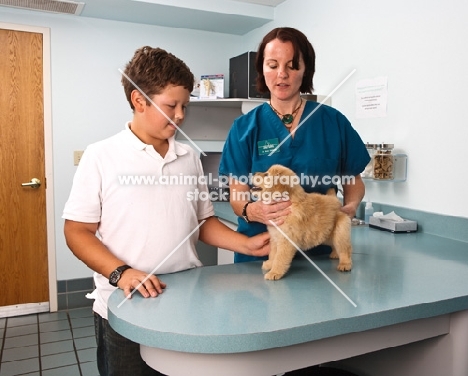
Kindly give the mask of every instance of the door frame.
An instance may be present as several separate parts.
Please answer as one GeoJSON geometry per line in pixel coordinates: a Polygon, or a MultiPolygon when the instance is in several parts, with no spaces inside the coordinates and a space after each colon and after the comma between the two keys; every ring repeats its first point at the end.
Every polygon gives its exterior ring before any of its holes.
{"type": "MultiPolygon", "coordinates": [[[[49,311],[54,312],[58,310],[57,282],[56,263],[55,221],[54,198],[53,154],[52,121],[52,106],[51,83],[51,55],[50,28],[18,24],[0,22],[0,28],[18,31],[38,33],[43,35],[43,87],[44,133],[44,152],[45,160],[46,198],[47,243],[48,265],[49,303],[49,311]]],[[[29,313],[22,310],[21,314],[29,313]]],[[[24,307],[27,311],[29,307],[24,307]]]]}

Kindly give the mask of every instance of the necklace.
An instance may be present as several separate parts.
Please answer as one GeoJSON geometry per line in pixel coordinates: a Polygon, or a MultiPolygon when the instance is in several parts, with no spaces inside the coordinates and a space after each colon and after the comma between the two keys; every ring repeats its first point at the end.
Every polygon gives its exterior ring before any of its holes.
{"type": "Polygon", "coordinates": [[[299,110],[302,105],[303,99],[302,101],[302,97],[298,106],[291,114],[282,114],[279,112],[272,106],[271,101],[269,103],[270,106],[277,115],[280,116],[281,120],[284,124],[285,126],[289,128],[291,123],[294,121],[294,117],[299,110]]]}

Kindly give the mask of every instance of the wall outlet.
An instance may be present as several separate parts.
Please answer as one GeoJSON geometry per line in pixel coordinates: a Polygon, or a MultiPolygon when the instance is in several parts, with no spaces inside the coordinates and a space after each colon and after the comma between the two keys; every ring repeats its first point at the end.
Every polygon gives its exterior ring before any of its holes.
{"type": "Polygon", "coordinates": [[[78,166],[82,156],[84,152],[83,150],[76,150],[73,155],[74,157],[74,166],[78,166]]]}

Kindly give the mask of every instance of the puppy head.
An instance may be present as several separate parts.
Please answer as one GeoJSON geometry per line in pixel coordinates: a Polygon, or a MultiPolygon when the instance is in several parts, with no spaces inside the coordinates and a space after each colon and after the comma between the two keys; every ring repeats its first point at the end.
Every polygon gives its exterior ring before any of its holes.
{"type": "Polygon", "coordinates": [[[286,167],[281,165],[272,165],[266,172],[260,173],[256,173],[253,177],[253,187],[251,190],[252,195],[258,200],[261,200],[268,203],[268,202],[282,200],[289,200],[292,192],[295,188],[299,186],[300,180],[298,176],[293,171],[286,167]]]}

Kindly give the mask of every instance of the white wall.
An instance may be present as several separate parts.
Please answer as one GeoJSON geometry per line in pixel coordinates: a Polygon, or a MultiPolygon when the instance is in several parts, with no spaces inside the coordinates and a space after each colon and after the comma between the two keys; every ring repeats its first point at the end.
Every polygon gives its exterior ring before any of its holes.
{"type": "Polygon", "coordinates": [[[203,74],[223,73],[228,78],[229,60],[241,37],[230,35],[108,21],[64,15],[58,15],[0,7],[0,22],[48,27],[51,29],[52,103],[54,176],[57,265],[57,279],[62,280],[87,277],[93,273],[67,249],[63,235],[62,211],[70,190],[72,181],[76,168],[73,164],[73,150],[82,150],[89,144],[119,132],[126,121],[131,119],[131,112],[120,82],[119,68],[123,68],[130,59],[137,48],[147,45],[166,49],[186,62],[197,78],[203,74]]]}
{"type": "Polygon", "coordinates": [[[317,55],[316,93],[327,95],[353,68],[358,70],[333,97],[333,105],[347,116],[365,141],[394,143],[397,149],[409,155],[408,181],[404,183],[367,184],[368,197],[374,201],[443,214],[468,217],[468,197],[464,192],[468,183],[465,146],[468,135],[464,105],[468,76],[464,69],[468,64],[468,50],[464,41],[468,28],[464,20],[468,14],[468,4],[460,0],[411,0],[374,1],[366,0],[287,0],[276,8],[275,21],[242,37],[221,34],[134,24],[0,8],[0,21],[47,27],[51,28],[54,160],[57,262],[57,280],[88,277],[92,273],[67,250],[62,233],[62,210],[68,196],[75,169],[72,156],[74,150],[82,149],[88,144],[118,132],[131,115],[122,90],[118,71],[131,57],[136,48],[146,45],[163,47],[186,61],[195,74],[222,73],[228,78],[228,59],[248,50],[255,50],[264,34],[275,26],[293,26],[306,33],[315,47],[317,55]],[[388,76],[388,117],[356,120],[354,89],[357,79],[388,76]]]}
{"type": "Polygon", "coordinates": [[[465,192],[468,182],[466,148],[468,133],[466,109],[468,78],[466,71],[468,64],[468,50],[466,46],[468,3],[461,0],[410,0],[373,1],[369,0],[287,0],[276,8],[275,21],[248,34],[246,48],[254,50],[265,33],[276,26],[293,26],[304,32],[313,44],[317,54],[316,93],[327,95],[355,68],[356,73],[333,95],[332,104],[348,117],[365,142],[376,143],[394,143],[397,151],[408,153],[408,179],[406,183],[367,183],[367,196],[374,201],[425,211],[457,216],[468,217],[468,196],[465,192]],[[388,112],[386,118],[357,119],[355,115],[355,84],[359,80],[378,76],[388,76],[388,112]]]}

